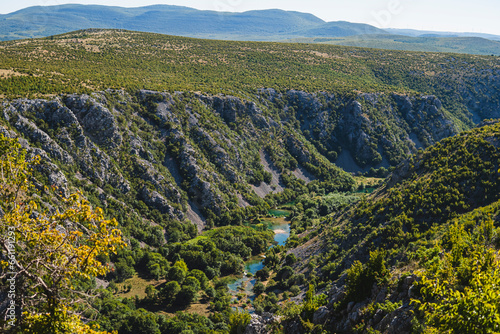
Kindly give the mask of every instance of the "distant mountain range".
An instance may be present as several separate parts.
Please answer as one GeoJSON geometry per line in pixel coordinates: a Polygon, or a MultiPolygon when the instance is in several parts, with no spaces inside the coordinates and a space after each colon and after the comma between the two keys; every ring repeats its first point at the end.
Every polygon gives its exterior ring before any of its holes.
{"type": "Polygon", "coordinates": [[[254,41],[289,41],[313,43],[325,43],[404,50],[455,52],[500,55],[500,36],[486,34],[441,32],[395,29],[383,30],[367,24],[352,23],[343,21],[327,22],[311,14],[276,9],[252,11],[237,13],[200,10],[181,6],[159,5],[131,8],[95,5],[62,5],[58,6],[38,6],[26,8],[10,14],[0,15],[0,40],[9,40],[44,37],[65,33],[70,31],[91,28],[122,29],[210,39],[254,41]]]}

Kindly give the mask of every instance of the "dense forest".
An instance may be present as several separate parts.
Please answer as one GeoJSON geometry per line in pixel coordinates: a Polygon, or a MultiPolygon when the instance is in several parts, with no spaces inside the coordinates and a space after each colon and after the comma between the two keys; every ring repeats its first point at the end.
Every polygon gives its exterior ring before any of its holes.
{"type": "Polygon", "coordinates": [[[86,30],[41,39],[0,42],[0,172],[1,310],[3,331],[16,333],[292,333],[491,333],[499,331],[500,298],[498,264],[500,197],[499,111],[500,71],[498,57],[390,51],[322,45],[211,41],[115,30],[86,30]],[[285,225],[291,230],[285,241],[276,240],[285,225]],[[231,287],[243,277],[247,279],[236,291],[231,287]],[[9,319],[9,300],[16,306],[9,319]]]}

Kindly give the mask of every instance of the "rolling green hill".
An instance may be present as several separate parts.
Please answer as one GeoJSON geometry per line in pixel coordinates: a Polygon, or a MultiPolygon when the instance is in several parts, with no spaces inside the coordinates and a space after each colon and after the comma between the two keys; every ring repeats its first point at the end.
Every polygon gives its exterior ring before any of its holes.
{"type": "Polygon", "coordinates": [[[387,33],[383,30],[366,24],[353,23],[342,21],[336,22],[327,22],[320,25],[301,30],[296,32],[295,35],[307,37],[321,37],[325,36],[330,37],[340,37],[358,35],[382,34],[387,33]]]}
{"type": "Polygon", "coordinates": [[[433,52],[447,52],[473,54],[490,55],[500,56],[500,43],[499,41],[476,37],[418,37],[395,35],[380,35],[374,34],[372,35],[363,35],[333,38],[322,37],[298,38],[287,40],[289,42],[312,43],[320,43],[349,46],[394,50],[420,51],[433,52]]]}
{"type": "Polygon", "coordinates": [[[425,31],[409,29],[397,29],[389,28],[385,30],[392,34],[416,37],[478,37],[493,40],[500,40],[500,36],[485,33],[469,32],[465,33],[461,32],[454,32],[432,31],[425,31]]]}

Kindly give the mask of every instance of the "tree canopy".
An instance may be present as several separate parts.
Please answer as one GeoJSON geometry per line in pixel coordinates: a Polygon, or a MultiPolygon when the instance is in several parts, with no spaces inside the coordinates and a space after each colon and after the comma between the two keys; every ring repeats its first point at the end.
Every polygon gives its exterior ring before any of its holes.
{"type": "Polygon", "coordinates": [[[11,332],[34,333],[93,333],[94,329],[82,323],[76,312],[92,295],[92,277],[108,273],[108,266],[100,261],[99,257],[114,251],[124,245],[115,219],[105,220],[101,208],[92,208],[87,201],[78,194],[71,195],[67,198],[59,197],[48,189],[44,189],[60,204],[56,210],[49,203],[42,201],[33,185],[32,168],[39,162],[37,157],[27,158],[26,153],[16,139],[7,138],[0,133],[0,243],[2,250],[0,279],[2,283],[2,290],[7,290],[13,312],[5,310],[3,328],[11,332]]]}

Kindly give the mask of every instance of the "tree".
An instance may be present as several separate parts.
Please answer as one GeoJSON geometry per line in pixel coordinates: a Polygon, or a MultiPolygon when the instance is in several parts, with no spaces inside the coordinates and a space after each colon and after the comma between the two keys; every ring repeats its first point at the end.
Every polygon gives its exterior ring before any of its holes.
{"type": "Polygon", "coordinates": [[[422,298],[411,300],[423,315],[428,326],[441,332],[452,333],[496,333],[500,331],[500,264],[498,251],[491,246],[495,243],[492,237],[494,225],[491,216],[484,217],[482,211],[465,218],[460,224],[456,221],[449,229],[443,238],[443,244],[445,248],[437,247],[442,257],[437,264],[420,273],[420,280],[416,284],[422,298]],[[467,230],[473,223],[477,224],[472,233],[467,230]]]}
{"type": "Polygon", "coordinates": [[[315,290],[314,285],[310,284],[309,283],[309,287],[306,293],[306,297],[304,302],[302,306],[302,312],[303,318],[309,320],[307,321],[312,321],[313,315],[316,310],[321,306],[326,304],[327,300],[326,295],[322,294],[318,295],[315,295],[315,290]]]}
{"type": "Polygon", "coordinates": [[[232,313],[229,318],[229,325],[230,329],[229,333],[232,334],[243,333],[250,322],[251,319],[250,314],[241,312],[235,312],[237,313],[232,313]]]}
{"type": "Polygon", "coordinates": [[[276,280],[283,281],[287,280],[289,278],[294,274],[294,269],[289,266],[285,266],[279,270],[276,276],[276,280]]]}
{"type": "Polygon", "coordinates": [[[197,299],[198,297],[197,291],[195,287],[188,285],[183,285],[176,298],[176,304],[181,306],[185,306],[189,305],[197,299]]]}
{"type": "Polygon", "coordinates": [[[265,290],[265,287],[263,283],[259,281],[257,281],[254,286],[253,288],[253,292],[257,295],[258,295],[262,294],[265,290]]]}
{"type": "Polygon", "coordinates": [[[165,285],[160,291],[159,295],[160,299],[168,304],[172,304],[174,301],[178,293],[180,292],[181,288],[178,282],[176,281],[171,281],[165,284],[165,285]]]}
{"type": "Polygon", "coordinates": [[[116,277],[118,282],[123,282],[125,279],[133,277],[135,273],[135,271],[133,267],[129,266],[126,260],[122,258],[121,257],[117,263],[115,263],[115,269],[116,277]]]}
{"type": "Polygon", "coordinates": [[[146,286],[145,291],[146,294],[148,299],[150,300],[154,300],[156,297],[157,291],[153,285],[150,284],[146,286]]]}
{"type": "Polygon", "coordinates": [[[297,258],[294,253],[290,253],[286,255],[285,260],[285,264],[288,265],[292,265],[297,262],[298,259],[297,258]]]}
{"type": "Polygon", "coordinates": [[[205,273],[200,270],[197,269],[193,269],[190,273],[189,275],[192,276],[197,279],[200,283],[201,289],[205,290],[209,281],[205,273]]]}
{"type": "Polygon", "coordinates": [[[270,275],[270,271],[268,267],[264,267],[264,268],[256,272],[255,276],[261,280],[265,280],[264,281],[268,279],[270,275]]]}
{"type": "Polygon", "coordinates": [[[81,282],[89,282],[92,277],[106,274],[109,268],[97,259],[124,245],[115,219],[106,220],[100,208],[91,208],[88,202],[77,193],[65,198],[56,198],[62,204],[58,211],[54,212],[47,210],[31,184],[33,167],[40,162],[38,158],[26,159],[26,154],[16,139],[9,139],[0,134],[0,230],[1,264],[0,279],[3,292],[11,292],[9,296],[15,309],[8,323],[4,325],[4,329],[12,332],[33,333],[90,333],[95,332],[88,326],[83,324],[72,307],[86,302],[92,291],[80,291],[81,282]]]}
{"type": "Polygon", "coordinates": [[[169,271],[168,274],[168,279],[174,281],[176,281],[182,284],[182,283],[186,277],[187,273],[187,272],[177,266],[172,266],[169,271]]]}
{"type": "Polygon", "coordinates": [[[134,310],[129,316],[127,316],[124,323],[120,329],[120,333],[128,334],[143,333],[159,334],[161,333],[157,322],[157,318],[154,314],[143,309],[134,310]]]}
{"type": "Polygon", "coordinates": [[[196,291],[199,291],[201,287],[201,286],[200,282],[196,278],[192,276],[189,276],[185,279],[184,284],[185,286],[189,286],[193,287],[196,291]]]}

